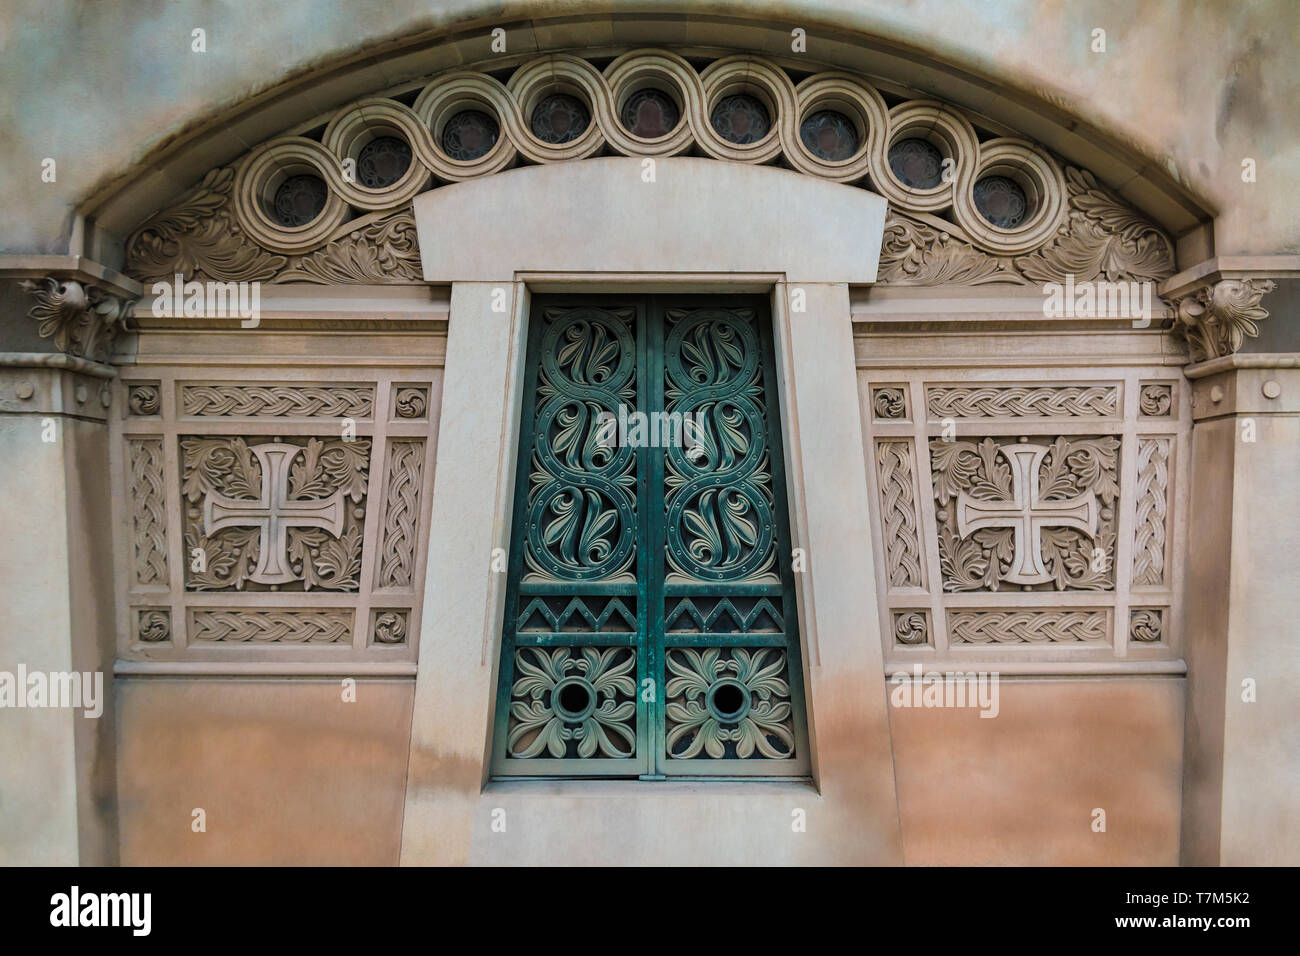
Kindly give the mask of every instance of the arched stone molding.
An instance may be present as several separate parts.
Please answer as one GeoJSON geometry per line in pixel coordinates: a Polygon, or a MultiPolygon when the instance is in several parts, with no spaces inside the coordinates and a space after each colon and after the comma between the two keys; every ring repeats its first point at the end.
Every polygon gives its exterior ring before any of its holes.
{"type": "Polygon", "coordinates": [[[555,53],[523,61],[504,82],[490,72],[491,63],[441,74],[421,83],[362,98],[285,136],[267,140],[234,164],[213,169],[174,205],[142,221],[126,243],[126,270],[142,281],[181,275],[218,281],[407,282],[420,274],[409,218],[409,200],[426,187],[489,176],[516,165],[567,162],[609,153],[652,158],[691,152],[726,162],[781,165],[807,175],[874,191],[891,203],[879,282],[898,285],[1005,283],[1024,286],[1049,281],[1162,281],[1174,272],[1174,245],[1163,229],[1123,202],[1086,170],[1069,165],[1047,149],[947,103],[884,93],[864,76],[828,69],[799,78],[775,60],[748,54],[689,59],[667,49],[627,51],[599,70],[596,60],[555,53]],[[550,144],[529,130],[529,114],[541,95],[558,90],[582,99],[592,118],[583,133],[568,143],[550,144]],[[470,107],[492,113],[502,133],[488,153],[471,161],[452,159],[439,146],[440,131],[455,110],[470,107]],[[304,171],[321,179],[328,193],[323,209],[312,222],[291,228],[276,223],[267,210],[269,197],[287,175],[304,171]],[[381,135],[403,139],[412,156],[406,172],[384,189],[365,188],[344,173],[365,143],[381,135]],[[633,136],[619,122],[620,103],[650,84],[675,100],[682,116],[674,130],[651,141],[633,136]],[[769,131],[752,144],[733,144],[716,132],[709,116],[720,98],[742,90],[762,102],[772,120],[769,131]],[[856,126],[858,150],[842,161],[821,160],[800,138],[800,122],[825,107],[838,110],[856,126]],[[924,138],[943,156],[949,173],[936,185],[922,190],[902,183],[889,166],[889,148],[904,138],[924,138]],[[1017,181],[1031,204],[1024,222],[1010,230],[995,226],[975,208],[974,185],[989,174],[1017,181]]]}

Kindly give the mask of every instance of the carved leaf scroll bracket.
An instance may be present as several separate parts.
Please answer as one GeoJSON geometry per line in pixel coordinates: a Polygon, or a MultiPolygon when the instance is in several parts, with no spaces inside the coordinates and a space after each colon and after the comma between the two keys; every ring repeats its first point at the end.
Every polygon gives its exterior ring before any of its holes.
{"type": "Polygon", "coordinates": [[[1175,329],[1187,342],[1193,361],[1205,361],[1233,354],[1239,350],[1246,338],[1259,336],[1259,324],[1270,314],[1260,303],[1263,296],[1277,288],[1272,279],[1243,278],[1221,280],[1198,288],[1178,299],[1175,329]]]}
{"type": "Polygon", "coordinates": [[[37,300],[27,314],[39,324],[39,336],[52,339],[56,349],[70,356],[94,362],[106,362],[118,334],[128,328],[128,310],[135,300],[92,283],[48,275],[37,280],[24,280],[20,287],[37,300]]]}

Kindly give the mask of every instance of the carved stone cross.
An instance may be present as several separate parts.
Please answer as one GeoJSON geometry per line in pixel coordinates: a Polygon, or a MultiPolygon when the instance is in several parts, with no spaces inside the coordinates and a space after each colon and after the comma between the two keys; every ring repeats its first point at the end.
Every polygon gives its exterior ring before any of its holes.
{"type": "Polygon", "coordinates": [[[257,527],[260,533],[258,563],[248,579],[262,584],[280,584],[292,582],[298,579],[289,566],[287,556],[287,530],[291,527],[311,527],[324,529],[337,538],[342,534],[344,519],[344,494],[341,488],[324,500],[291,500],[287,491],[291,461],[303,450],[300,446],[275,443],[251,445],[250,450],[258,459],[262,474],[261,495],[259,500],[231,498],[208,492],[203,505],[204,532],[206,536],[229,527],[257,527]]]}
{"type": "Polygon", "coordinates": [[[959,493],[957,503],[957,529],[962,538],[979,529],[1011,527],[1014,532],[1014,551],[1011,569],[1001,577],[1010,582],[1020,584],[1036,584],[1051,581],[1052,576],[1043,563],[1041,555],[1041,532],[1044,527],[1070,527],[1095,536],[1099,519],[1096,495],[1089,493],[1064,500],[1041,500],[1039,489],[1039,473],[1041,462],[1050,449],[1046,446],[1026,443],[1000,446],[1000,451],[1011,467],[1012,499],[1008,501],[992,501],[977,499],[964,490],[959,493]]]}

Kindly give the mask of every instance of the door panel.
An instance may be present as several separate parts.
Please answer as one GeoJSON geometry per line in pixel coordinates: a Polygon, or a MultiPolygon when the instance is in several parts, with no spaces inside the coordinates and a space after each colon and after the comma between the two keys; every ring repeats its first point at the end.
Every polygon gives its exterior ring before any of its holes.
{"type": "Polygon", "coordinates": [[[770,326],[765,302],[757,297],[537,297],[532,304],[493,761],[497,776],[791,776],[809,772],[770,326]]]}

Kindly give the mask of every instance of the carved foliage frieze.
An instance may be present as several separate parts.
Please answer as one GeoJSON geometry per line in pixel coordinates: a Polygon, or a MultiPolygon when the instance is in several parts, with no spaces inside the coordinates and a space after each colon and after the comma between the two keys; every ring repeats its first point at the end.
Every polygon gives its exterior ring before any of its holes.
{"type": "Polygon", "coordinates": [[[322,247],[303,255],[280,255],[261,248],[243,229],[231,207],[236,168],[229,166],[213,170],[172,207],[150,217],[127,239],[126,272],[141,281],[170,280],[179,273],[187,280],[291,282],[330,284],[412,282],[422,278],[414,219],[409,207],[373,213],[344,224],[322,247]]]}
{"type": "Polygon", "coordinates": [[[1063,281],[1068,274],[1076,281],[1160,281],[1174,274],[1174,247],[1167,234],[1100,185],[1090,172],[1074,167],[1064,168],[1069,213],[1055,235],[1038,250],[1022,256],[999,256],[983,251],[966,239],[958,227],[934,216],[919,214],[914,216],[892,209],[886,221],[878,277],[879,284],[915,285],[1011,283],[1021,285],[1063,281]]]}
{"type": "Polygon", "coordinates": [[[1068,216],[1057,237],[1040,250],[1016,259],[1016,267],[1026,278],[1035,283],[1058,282],[1066,275],[1073,275],[1076,281],[1143,281],[1158,282],[1172,275],[1174,270],[1174,245],[1166,234],[1102,187],[1089,171],[1067,166],[1065,173],[1069,205],[1068,216]]]}
{"type": "Polygon", "coordinates": [[[221,167],[211,171],[173,206],[149,217],[128,240],[126,250],[126,272],[146,283],[156,280],[170,280],[178,273],[186,279],[247,282],[270,280],[286,265],[286,257],[266,252],[248,239],[229,207],[235,176],[234,167],[221,167]]]}
{"type": "Polygon", "coordinates": [[[958,236],[956,228],[932,217],[915,218],[891,209],[885,223],[877,282],[881,284],[926,286],[948,284],[976,285],[997,282],[1026,284],[1026,279],[1015,270],[1012,259],[986,253],[958,236]]]}
{"type": "Polygon", "coordinates": [[[1165,233],[1099,183],[1087,170],[1066,166],[1040,146],[1008,136],[983,141],[965,113],[928,99],[889,108],[871,83],[843,72],[808,76],[797,86],[777,64],[757,55],[719,60],[703,69],[676,54],[661,49],[629,51],[609,65],[566,54],[550,54],[522,65],[508,82],[472,67],[434,78],[412,105],[380,95],[339,108],[321,137],[286,135],[259,144],[235,164],[214,169],[169,208],[149,216],[127,240],[127,273],[145,282],[170,278],[335,284],[421,281],[422,274],[411,200],[427,187],[495,174],[525,160],[531,163],[570,162],[601,155],[662,156],[687,152],[733,162],[779,163],[800,173],[872,190],[889,201],[878,273],[881,284],[917,285],[1009,283],[1022,286],[1062,280],[1158,281],[1173,273],[1173,246],[1165,233]],[[800,141],[798,111],[816,89],[831,89],[872,132],[853,158],[830,161],[800,141]],[[746,84],[769,90],[772,134],[746,145],[723,138],[709,121],[711,88],[743,75],[746,84]],[[529,91],[541,75],[570,87],[592,110],[591,122],[578,138],[558,144],[515,120],[532,109],[529,91]],[[621,103],[637,91],[647,70],[676,89],[683,116],[671,134],[649,140],[628,133],[618,115],[621,103]],[[355,156],[356,128],[385,127],[406,149],[408,170],[390,182],[360,185],[345,172],[355,156]],[[950,173],[923,190],[904,184],[891,169],[890,145],[922,129],[944,141],[950,173]],[[436,130],[466,95],[494,117],[501,134],[488,152],[472,160],[448,154],[436,130]],[[983,171],[997,167],[1032,183],[1021,223],[996,228],[977,210],[973,187],[983,171]],[[266,207],[290,165],[317,179],[323,204],[306,223],[285,223],[266,207]]]}

